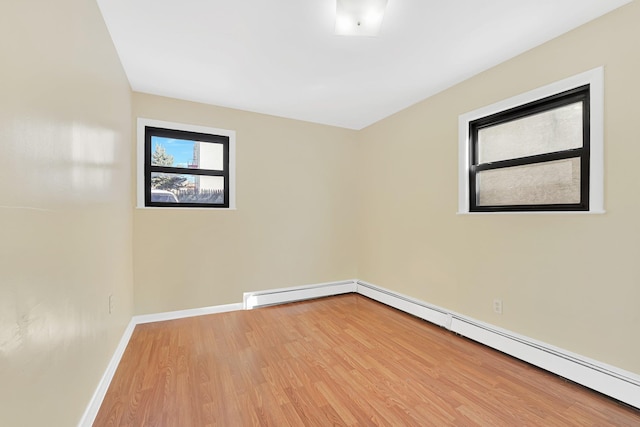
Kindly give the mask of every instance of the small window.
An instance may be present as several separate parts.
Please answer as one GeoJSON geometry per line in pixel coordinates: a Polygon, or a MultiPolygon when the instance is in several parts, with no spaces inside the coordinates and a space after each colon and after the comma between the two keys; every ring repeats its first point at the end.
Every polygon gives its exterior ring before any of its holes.
{"type": "Polygon", "coordinates": [[[588,83],[527,102],[508,102],[509,108],[493,108],[491,113],[475,112],[461,117],[466,135],[464,147],[464,161],[464,187],[466,200],[464,206],[467,212],[587,212],[601,210],[601,139],[596,137],[596,156],[592,152],[592,128],[602,129],[592,125],[592,83],[588,83]],[[595,194],[595,209],[591,194],[595,194]],[[592,167],[596,168],[596,173],[592,173],[592,167]]]}
{"type": "Polygon", "coordinates": [[[176,125],[139,119],[139,139],[143,137],[143,143],[139,143],[139,155],[144,159],[143,174],[138,181],[142,181],[143,189],[139,188],[138,205],[145,207],[214,208],[228,208],[232,206],[233,192],[232,177],[232,135],[227,131],[184,125],[176,125]]]}

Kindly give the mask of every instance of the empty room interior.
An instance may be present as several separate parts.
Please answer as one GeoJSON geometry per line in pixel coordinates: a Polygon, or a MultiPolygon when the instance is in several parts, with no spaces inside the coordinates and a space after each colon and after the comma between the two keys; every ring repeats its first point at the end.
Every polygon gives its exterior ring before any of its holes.
{"type": "Polygon", "coordinates": [[[0,426],[164,425],[640,425],[640,192],[632,164],[640,155],[640,101],[640,4],[635,0],[475,1],[371,0],[257,1],[95,0],[7,1],[0,6],[0,167],[0,426]],[[199,367],[211,365],[205,392],[196,368],[172,383],[175,372],[168,368],[162,390],[145,390],[145,378],[137,395],[100,415],[101,404],[116,401],[125,370],[167,362],[167,354],[197,354],[185,342],[199,349],[199,367]],[[192,388],[210,401],[171,408],[168,392],[192,388]],[[550,396],[520,400],[530,374],[531,388],[550,396]],[[363,3],[380,10],[357,18],[363,3]],[[309,401],[295,390],[309,390],[321,403],[309,401]],[[153,351],[163,338],[176,347],[153,351]],[[218,386],[226,371],[233,386],[218,386]],[[470,380],[473,365],[487,367],[470,380]],[[234,388],[240,397],[224,401],[234,388]],[[143,353],[126,358],[135,347],[143,353]]]}

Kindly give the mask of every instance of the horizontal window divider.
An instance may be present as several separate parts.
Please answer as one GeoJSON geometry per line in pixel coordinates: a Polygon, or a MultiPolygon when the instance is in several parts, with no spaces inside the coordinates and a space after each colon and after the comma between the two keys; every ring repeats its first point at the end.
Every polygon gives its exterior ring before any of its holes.
{"type": "Polygon", "coordinates": [[[166,166],[156,166],[152,165],[149,170],[153,173],[165,173],[185,175],[217,176],[225,176],[225,171],[217,170],[198,169],[186,168],[182,168],[166,166]]]}
{"type": "Polygon", "coordinates": [[[540,154],[536,155],[518,158],[478,164],[472,166],[475,172],[512,167],[549,162],[559,160],[574,158],[578,158],[584,153],[584,148],[578,148],[572,149],[549,153],[540,154]]]}

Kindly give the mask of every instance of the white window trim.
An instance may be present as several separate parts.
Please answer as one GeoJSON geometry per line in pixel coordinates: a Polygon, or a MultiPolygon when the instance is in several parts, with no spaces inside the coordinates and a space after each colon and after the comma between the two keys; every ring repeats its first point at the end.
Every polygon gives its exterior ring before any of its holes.
{"type": "Polygon", "coordinates": [[[459,116],[459,139],[458,214],[484,215],[488,214],[604,214],[604,151],[603,147],[604,135],[604,67],[599,67],[548,85],[478,109],[459,116]],[[572,89],[582,86],[590,84],[590,180],[589,211],[519,212],[469,212],[469,155],[470,151],[469,122],[484,117],[572,89]]]}
{"type": "Polygon", "coordinates": [[[172,122],[143,118],[137,118],[137,157],[136,166],[137,172],[136,176],[137,186],[137,208],[146,209],[185,209],[189,210],[198,209],[210,211],[229,210],[236,210],[236,183],[235,174],[236,152],[236,135],[235,131],[196,125],[172,122]],[[176,206],[175,208],[171,207],[153,207],[145,206],[145,184],[144,180],[145,144],[145,126],[185,131],[227,136],[229,139],[229,208],[188,208],[176,206]]]}

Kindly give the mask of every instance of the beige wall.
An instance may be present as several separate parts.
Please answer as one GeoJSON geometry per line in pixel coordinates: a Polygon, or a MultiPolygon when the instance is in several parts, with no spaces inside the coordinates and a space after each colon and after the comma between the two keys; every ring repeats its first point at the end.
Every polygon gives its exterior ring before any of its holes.
{"type": "Polygon", "coordinates": [[[142,314],[242,302],[243,292],[355,278],[356,274],[355,211],[356,144],[353,131],[246,112],[142,94],[133,93],[133,116],[226,129],[236,131],[237,210],[136,209],[134,217],[135,312],[142,314]]]}
{"type": "Polygon", "coordinates": [[[18,1],[8,0],[0,5],[0,55],[2,62],[0,69],[0,426],[73,426],[79,421],[132,314],[132,217],[130,195],[130,89],[96,4],[94,0],[18,1]],[[115,314],[108,315],[108,294],[115,295],[115,314]]]}
{"type": "Polygon", "coordinates": [[[636,99],[640,94],[640,4],[636,2],[477,76],[374,125],[359,133],[359,189],[362,201],[360,215],[359,278],[634,372],[640,374],[640,306],[640,220],[640,200],[636,176],[640,149],[637,127],[640,105],[636,99]],[[604,64],[605,68],[605,215],[457,215],[457,119],[461,114],[604,64]],[[492,312],[492,299],[503,298],[504,314],[498,315],[492,312]]]}

